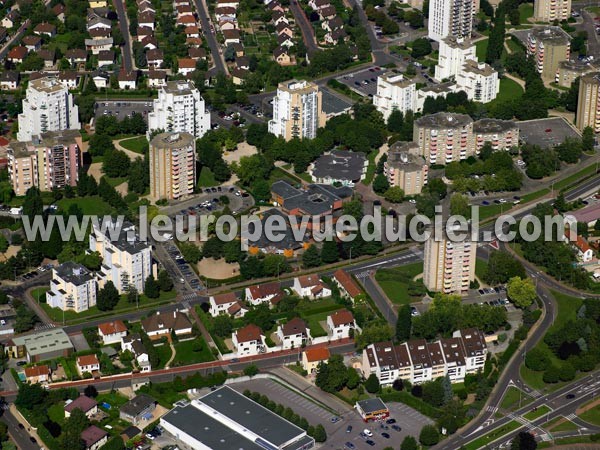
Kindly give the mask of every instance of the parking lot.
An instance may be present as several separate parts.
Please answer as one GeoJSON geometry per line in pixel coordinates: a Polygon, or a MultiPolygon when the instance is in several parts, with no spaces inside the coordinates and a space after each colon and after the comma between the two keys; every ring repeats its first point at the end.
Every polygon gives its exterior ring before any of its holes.
{"type": "Polygon", "coordinates": [[[578,138],[579,134],[565,119],[558,117],[552,117],[554,118],[539,119],[517,122],[520,134],[519,138],[522,143],[537,145],[543,148],[551,147],[561,144],[567,138],[578,138]]]}
{"type": "Polygon", "coordinates": [[[385,72],[385,69],[375,66],[368,68],[342,76],[337,78],[337,81],[341,82],[360,95],[363,96],[373,97],[376,93],[377,89],[377,77],[385,72]]]}
{"type": "Polygon", "coordinates": [[[96,118],[105,115],[111,115],[115,116],[120,120],[132,115],[133,112],[140,114],[147,120],[147,115],[153,108],[153,104],[152,100],[127,100],[119,101],[108,100],[104,101],[99,101],[95,103],[96,118]]]}

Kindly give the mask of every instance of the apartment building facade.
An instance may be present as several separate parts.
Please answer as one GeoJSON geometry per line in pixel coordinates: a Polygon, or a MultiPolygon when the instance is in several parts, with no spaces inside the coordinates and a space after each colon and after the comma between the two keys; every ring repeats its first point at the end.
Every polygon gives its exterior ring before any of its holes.
{"type": "Polygon", "coordinates": [[[534,0],[534,12],[533,17],[535,21],[550,22],[568,20],[571,16],[571,0],[534,0]]]}
{"type": "Polygon", "coordinates": [[[597,70],[598,69],[588,62],[577,61],[563,61],[559,63],[555,81],[560,86],[569,88],[576,79],[597,70]]]}
{"type": "Polygon", "coordinates": [[[445,236],[436,239],[432,237],[425,242],[424,255],[424,265],[423,282],[430,291],[442,292],[446,294],[464,294],[468,292],[470,283],[475,277],[476,243],[467,238],[459,242],[453,242],[445,236]]]}
{"type": "Polygon", "coordinates": [[[177,200],[193,194],[196,181],[196,140],[192,134],[185,132],[167,132],[156,135],[150,143],[149,150],[150,182],[150,194],[152,198],[157,199],[177,200]]]}
{"type": "Polygon", "coordinates": [[[49,306],[55,308],[59,308],[64,311],[73,311],[77,313],[83,312],[96,305],[97,284],[94,275],[85,267],[74,262],[68,261],[52,269],[52,279],[50,283],[50,289],[46,294],[46,300],[49,306]]]}
{"type": "Polygon", "coordinates": [[[210,113],[206,108],[205,102],[200,93],[192,81],[184,80],[168,81],[165,86],[159,89],[158,98],[153,101],[153,111],[148,114],[148,134],[154,130],[161,129],[167,132],[188,133],[199,139],[211,128],[210,113]]]}
{"type": "Polygon", "coordinates": [[[378,77],[377,82],[377,91],[373,98],[373,103],[377,110],[383,114],[384,120],[387,121],[390,115],[394,110],[398,110],[405,114],[409,111],[416,111],[416,82],[406,78],[401,74],[397,74],[392,72],[388,72],[378,77]]]}
{"type": "Polygon", "coordinates": [[[420,194],[428,179],[428,166],[424,158],[418,154],[419,146],[412,142],[397,142],[391,146],[388,152],[388,157],[384,165],[384,173],[389,181],[390,186],[398,186],[404,191],[406,195],[416,195],[420,194]]]}
{"type": "Polygon", "coordinates": [[[497,71],[492,68],[489,64],[482,62],[478,62],[475,60],[467,60],[456,76],[457,90],[465,92],[469,100],[484,103],[488,103],[495,99],[500,90],[500,85],[497,71]]]}
{"type": "Polygon", "coordinates": [[[527,49],[527,54],[534,59],[537,71],[541,74],[542,79],[546,82],[554,82],[560,62],[568,60],[570,55],[570,37],[562,28],[555,26],[533,28],[528,34],[527,49]]]}
{"type": "Polygon", "coordinates": [[[429,4],[428,33],[428,37],[438,42],[449,36],[460,38],[470,38],[471,36],[473,21],[473,16],[476,11],[474,0],[432,0],[429,4]]]}
{"type": "Polygon", "coordinates": [[[473,123],[473,131],[475,136],[476,148],[477,154],[488,141],[494,151],[501,150],[508,150],[519,144],[519,129],[515,122],[511,121],[496,119],[484,118],[473,123]]]}
{"type": "Polygon", "coordinates": [[[101,267],[97,274],[99,288],[103,288],[107,281],[112,282],[120,294],[125,293],[130,286],[134,286],[138,293],[143,293],[145,281],[151,274],[156,278],[156,268],[152,261],[151,246],[146,242],[141,241],[135,231],[135,227],[129,223],[124,223],[117,239],[111,240],[110,230],[103,231],[99,226],[94,226],[89,236],[90,250],[99,252],[103,259],[101,267]]]}
{"type": "Polygon", "coordinates": [[[69,94],[67,86],[54,77],[43,77],[29,82],[26,92],[26,96],[22,103],[23,112],[18,115],[19,130],[17,134],[17,140],[23,142],[30,141],[34,135],[39,135],[48,131],[77,130],[81,128],[78,116],[78,107],[74,102],[73,94],[69,94]]]}
{"type": "Polygon", "coordinates": [[[362,371],[365,379],[374,373],[382,386],[389,386],[397,379],[409,381],[413,384],[420,384],[441,377],[448,376],[452,383],[463,382],[466,374],[476,373],[483,369],[488,351],[482,331],[474,329],[454,331],[452,338],[446,338],[433,342],[427,342],[423,339],[413,340],[396,345],[389,341],[370,344],[363,352],[362,371]]]}
{"type": "Polygon", "coordinates": [[[439,81],[452,77],[456,77],[461,70],[464,64],[469,60],[473,60],[477,61],[476,52],[476,48],[470,39],[458,38],[454,36],[447,36],[439,42],[439,54],[438,63],[435,67],[435,73],[434,78],[439,81]]]}
{"type": "Polygon", "coordinates": [[[306,139],[316,138],[317,129],[325,125],[326,116],[322,109],[322,95],[317,84],[312,82],[297,80],[289,80],[278,85],[277,93],[273,101],[273,119],[269,121],[268,126],[269,131],[277,136],[282,137],[287,141],[295,138],[306,139]]]}
{"type": "Polygon", "coordinates": [[[595,72],[584,75],[580,80],[576,122],[577,128],[582,131],[588,126],[592,128],[595,133],[600,133],[600,72],[595,72]]]}
{"type": "Polygon", "coordinates": [[[468,115],[443,112],[425,116],[414,121],[413,141],[418,145],[418,154],[424,157],[429,164],[444,164],[465,159],[475,154],[475,146],[473,130],[473,121],[468,115]]]}

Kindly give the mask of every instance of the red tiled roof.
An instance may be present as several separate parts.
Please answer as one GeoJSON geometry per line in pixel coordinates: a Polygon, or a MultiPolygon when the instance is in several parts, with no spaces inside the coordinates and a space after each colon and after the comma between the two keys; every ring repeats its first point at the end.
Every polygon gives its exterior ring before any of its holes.
{"type": "Polygon", "coordinates": [[[231,293],[226,293],[217,295],[213,297],[214,301],[216,305],[222,305],[231,303],[235,303],[238,300],[234,292],[229,292],[231,293]]]}
{"type": "Polygon", "coordinates": [[[271,295],[276,295],[281,292],[281,288],[279,283],[275,282],[270,282],[272,283],[267,283],[255,285],[251,286],[248,288],[253,298],[264,298],[271,295]]]}
{"type": "Polygon", "coordinates": [[[178,67],[180,68],[191,69],[191,68],[195,69],[196,65],[196,61],[190,58],[182,58],[178,59],[178,67]]]}
{"type": "Polygon", "coordinates": [[[329,350],[325,347],[318,348],[310,348],[305,351],[306,357],[308,362],[323,361],[327,361],[330,356],[329,350]]]}
{"type": "Polygon", "coordinates": [[[592,249],[584,238],[578,235],[577,234],[577,239],[575,243],[576,247],[582,252],[584,253],[592,249]]]}
{"type": "Polygon", "coordinates": [[[302,288],[303,286],[303,288],[316,286],[322,284],[318,275],[312,274],[314,275],[307,275],[299,277],[298,278],[299,283],[302,288]]]}
{"type": "Polygon", "coordinates": [[[46,365],[38,365],[40,366],[29,367],[25,369],[25,376],[28,378],[34,377],[38,377],[42,375],[49,375],[50,371],[49,367],[46,365]]]}
{"type": "Polygon", "coordinates": [[[262,331],[258,325],[250,324],[236,331],[237,342],[241,343],[243,342],[258,341],[261,339],[262,331]]]}
{"type": "Polygon", "coordinates": [[[100,363],[99,362],[95,354],[91,354],[93,355],[89,355],[79,356],[77,359],[77,364],[80,366],[96,365],[100,363]]]}
{"type": "Polygon", "coordinates": [[[338,269],[334,274],[334,278],[338,281],[351,297],[353,298],[361,294],[361,290],[348,273],[342,269],[338,269]]]}
{"type": "Polygon", "coordinates": [[[22,59],[27,55],[28,51],[26,47],[20,46],[15,46],[17,47],[12,48],[8,54],[8,58],[11,58],[22,59]]]}
{"type": "Polygon", "coordinates": [[[75,409],[80,409],[84,412],[87,412],[97,406],[97,402],[93,399],[84,395],[81,395],[71,403],[65,406],[64,411],[71,412],[75,409]]]}
{"type": "Polygon", "coordinates": [[[333,324],[337,327],[341,325],[350,324],[354,324],[354,318],[351,312],[347,310],[343,309],[337,311],[331,315],[332,320],[333,324]]]}
{"type": "Polygon", "coordinates": [[[81,439],[85,442],[86,448],[90,448],[95,444],[108,435],[108,433],[94,425],[93,425],[81,432],[81,439]]]}
{"type": "Polygon", "coordinates": [[[294,335],[302,333],[303,334],[307,334],[306,328],[307,330],[306,324],[301,318],[295,317],[282,326],[283,336],[289,336],[294,335]]]}
{"type": "Polygon", "coordinates": [[[120,320],[116,320],[116,321],[99,324],[98,327],[102,334],[105,335],[120,333],[127,331],[127,328],[124,323],[120,320]]]}

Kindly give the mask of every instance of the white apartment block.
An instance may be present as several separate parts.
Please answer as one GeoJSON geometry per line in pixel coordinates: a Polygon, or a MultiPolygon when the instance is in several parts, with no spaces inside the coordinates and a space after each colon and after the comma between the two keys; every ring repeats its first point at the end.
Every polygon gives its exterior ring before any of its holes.
{"type": "Polygon", "coordinates": [[[78,107],[74,102],[73,95],[68,93],[68,87],[53,77],[44,77],[29,82],[26,92],[26,97],[22,102],[23,112],[17,116],[19,129],[17,136],[17,141],[31,141],[32,136],[51,131],[57,131],[71,129],[77,130],[81,128],[78,117],[78,107]]]}
{"type": "Polygon", "coordinates": [[[306,139],[312,139],[316,137],[317,129],[325,125],[326,116],[322,109],[322,95],[317,84],[308,81],[290,80],[279,84],[276,95],[273,101],[273,119],[268,122],[268,131],[288,141],[295,138],[306,139]]]}
{"type": "Polygon", "coordinates": [[[69,261],[52,269],[52,279],[50,283],[50,290],[46,294],[46,300],[48,305],[54,308],[59,308],[64,311],[73,311],[77,313],[83,312],[96,305],[97,282],[92,273],[82,265],[69,261]]]}
{"type": "Polygon", "coordinates": [[[457,89],[465,92],[469,100],[485,103],[490,102],[495,99],[499,91],[499,83],[498,72],[486,63],[482,63],[472,60],[468,60],[456,77],[457,89]]]}
{"type": "Polygon", "coordinates": [[[128,223],[122,223],[121,233],[115,233],[116,240],[111,240],[111,229],[103,230],[99,227],[94,226],[89,236],[90,250],[99,252],[103,259],[101,267],[97,273],[99,288],[103,287],[107,281],[112,281],[114,285],[120,294],[125,293],[130,286],[134,286],[138,293],[143,293],[145,281],[151,274],[155,276],[151,253],[151,246],[146,242],[142,242],[136,234],[134,225],[128,223]]]}
{"type": "Polygon", "coordinates": [[[210,112],[206,109],[204,100],[192,81],[179,80],[167,82],[166,86],[161,88],[158,93],[158,98],[153,101],[153,111],[148,114],[148,134],[153,130],[161,129],[166,132],[186,132],[192,134],[196,139],[201,137],[211,128],[210,117],[210,112]]]}
{"type": "Polygon", "coordinates": [[[434,78],[439,81],[457,76],[462,70],[465,63],[470,60],[477,61],[476,52],[476,48],[470,39],[457,38],[453,36],[449,36],[440,41],[439,46],[439,54],[438,63],[435,67],[435,73],[434,78]]]}
{"type": "Polygon", "coordinates": [[[446,294],[467,294],[470,283],[475,277],[475,265],[477,244],[467,239],[459,242],[454,242],[444,236],[440,239],[434,239],[433,236],[425,242],[424,257],[424,269],[423,280],[426,287],[431,291],[442,292],[446,294]]]}
{"type": "Polygon", "coordinates": [[[441,339],[430,344],[424,340],[414,340],[395,345],[391,342],[382,342],[371,344],[363,351],[362,371],[365,378],[375,373],[382,385],[391,385],[397,379],[407,380],[414,384],[418,384],[436,379],[447,375],[452,383],[458,383],[464,381],[465,374],[474,373],[483,369],[488,352],[482,331],[474,329],[455,331],[452,338],[441,339]]]}
{"type": "Polygon", "coordinates": [[[418,154],[424,157],[429,164],[447,164],[454,161],[460,161],[476,154],[473,130],[473,121],[468,115],[452,113],[441,112],[435,114],[424,116],[414,122],[413,140],[418,146],[418,154]]]}
{"type": "Polygon", "coordinates": [[[387,121],[392,111],[398,110],[405,114],[408,110],[416,111],[416,82],[409,79],[405,79],[402,74],[397,74],[392,72],[388,72],[378,77],[377,82],[377,91],[373,99],[373,103],[377,110],[383,114],[384,120],[387,121]]]}
{"type": "Polygon", "coordinates": [[[568,20],[571,16],[571,0],[534,0],[534,11],[533,18],[537,21],[550,22],[568,20]]]}
{"type": "Polygon", "coordinates": [[[470,38],[472,30],[473,16],[475,12],[475,2],[472,0],[432,0],[429,5],[428,34],[429,38],[439,42],[448,36],[453,36],[459,38],[470,38]]]}

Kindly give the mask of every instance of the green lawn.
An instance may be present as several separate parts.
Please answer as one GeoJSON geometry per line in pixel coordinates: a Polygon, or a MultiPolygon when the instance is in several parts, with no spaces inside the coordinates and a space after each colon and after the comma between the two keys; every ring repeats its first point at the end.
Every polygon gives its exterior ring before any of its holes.
{"type": "MultiPolygon", "coordinates": [[[[548,329],[547,333],[551,333],[559,329],[568,321],[576,319],[576,314],[581,305],[583,300],[579,298],[566,295],[555,291],[551,291],[556,301],[557,309],[554,324],[548,329]]],[[[537,390],[543,389],[547,386],[543,379],[543,372],[539,372],[533,371],[526,367],[523,362],[520,370],[521,376],[526,383],[531,387],[537,390]]],[[[552,364],[560,367],[562,363],[551,351],[542,339],[535,347],[546,351],[550,358],[552,364]]],[[[557,383],[553,385],[553,390],[563,385],[565,383],[557,383]]]]}
{"type": "Polygon", "coordinates": [[[54,404],[48,408],[48,418],[54,422],[55,422],[62,426],[65,418],[64,411],[64,402],[59,402],[54,404]]]}
{"type": "Polygon", "coordinates": [[[523,417],[530,421],[538,418],[541,417],[552,410],[548,407],[544,405],[543,405],[539,407],[535,411],[531,411],[523,415],[523,417]]]}
{"type": "Polygon", "coordinates": [[[507,205],[499,204],[494,204],[486,206],[479,206],[479,214],[480,222],[498,214],[504,213],[510,210],[511,205],[505,204],[507,205]]]}
{"type": "Polygon", "coordinates": [[[596,170],[596,164],[591,164],[593,165],[588,166],[574,174],[554,184],[554,189],[559,190],[568,187],[573,184],[579,181],[582,181],[583,178],[592,175],[596,170]]]}
{"type": "Polygon", "coordinates": [[[480,62],[485,60],[489,39],[484,39],[475,43],[476,49],[476,54],[477,58],[480,62]]]}
{"type": "Polygon", "coordinates": [[[518,52],[523,50],[523,46],[522,48],[518,43],[513,40],[509,38],[509,39],[506,40],[506,43],[511,52],[518,52]]]}
{"type": "Polygon", "coordinates": [[[198,186],[205,187],[206,187],[216,186],[220,184],[216,181],[212,172],[208,167],[202,167],[200,175],[198,181],[198,186]]]}
{"type": "Polygon", "coordinates": [[[482,280],[484,276],[487,271],[488,263],[485,261],[477,257],[476,262],[475,273],[477,277],[481,280],[482,280]]]}
{"type": "Polygon", "coordinates": [[[534,8],[532,3],[524,3],[519,5],[519,19],[521,24],[528,23],[529,23],[527,19],[531,18],[532,17],[534,12],[534,8]]]}
{"type": "Polygon", "coordinates": [[[84,215],[94,215],[103,216],[112,214],[114,211],[111,206],[98,196],[90,196],[92,197],[74,198],[69,198],[71,199],[64,198],[56,202],[57,205],[61,211],[68,212],[71,205],[75,204],[81,209],[84,215]]]}
{"type": "Polygon", "coordinates": [[[311,333],[312,338],[327,336],[327,332],[325,330],[319,322],[326,321],[328,315],[332,314],[332,312],[322,312],[324,313],[312,314],[314,315],[305,316],[304,319],[306,321],[311,333]]]}
{"type": "MultiPolygon", "coordinates": [[[[81,313],[76,313],[72,311],[63,311],[58,308],[52,308],[46,303],[40,304],[52,321],[62,322],[64,317],[65,324],[81,322],[95,317],[111,316],[117,312],[121,312],[135,310],[137,306],[128,302],[124,294],[115,308],[111,311],[101,311],[95,306],[81,313]]],[[[176,290],[168,292],[161,292],[159,297],[155,299],[149,299],[143,294],[139,296],[139,306],[143,308],[168,302],[176,297],[176,290]]]]}
{"type": "Polygon", "coordinates": [[[32,297],[37,301],[39,300],[41,302],[45,302],[45,293],[51,289],[48,287],[40,287],[38,288],[32,289],[30,292],[32,297]]]}
{"type": "Polygon", "coordinates": [[[105,177],[108,183],[109,184],[114,187],[118,186],[127,181],[128,181],[128,177],[116,177],[118,178],[105,177]]]}
{"type": "Polygon", "coordinates": [[[600,406],[596,406],[579,415],[580,418],[585,421],[594,425],[600,426],[600,406]]]}
{"type": "Polygon", "coordinates": [[[408,293],[407,289],[409,281],[417,275],[423,272],[423,262],[418,262],[395,268],[389,269],[379,269],[374,276],[376,280],[387,296],[393,303],[400,304],[407,304],[421,299],[411,298],[408,293]]]}
{"type": "Polygon", "coordinates": [[[363,179],[363,184],[367,185],[371,184],[375,175],[376,166],[375,161],[375,159],[378,153],[378,151],[374,150],[375,151],[371,151],[368,155],[368,166],[366,175],[364,181],[363,179]]]}
{"type": "Polygon", "coordinates": [[[500,78],[500,89],[498,94],[495,100],[489,103],[499,102],[507,100],[512,100],[520,98],[524,92],[522,87],[515,81],[507,77],[500,78]]]}
{"type": "Polygon", "coordinates": [[[521,203],[526,203],[535,200],[544,196],[550,192],[550,189],[546,188],[524,195],[521,199],[521,203]]]}
{"type": "MultiPolygon", "coordinates": [[[[575,424],[566,418],[565,421],[551,429],[551,433],[552,432],[571,431],[580,428],[575,424]]],[[[564,417],[560,417],[550,422],[550,424],[555,423],[556,423],[564,417]]],[[[550,428],[550,426],[545,426],[546,429],[550,428]]]]}
{"type": "Polygon", "coordinates": [[[477,450],[481,448],[485,448],[489,444],[494,441],[498,439],[504,435],[513,431],[517,429],[522,426],[519,422],[513,420],[505,425],[463,446],[464,450],[477,450]]]}
{"type": "Polygon", "coordinates": [[[585,9],[597,15],[598,16],[600,16],[600,7],[598,6],[592,6],[585,8],[585,9]]]}
{"type": "Polygon", "coordinates": [[[500,408],[511,411],[518,409],[523,406],[531,402],[533,399],[525,393],[519,389],[515,387],[510,387],[506,392],[503,398],[500,408]]]}
{"type": "Polygon", "coordinates": [[[203,362],[213,361],[214,358],[210,348],[207,344],[202,336],[200,336],[195,339],[177,343],[175,346],[176,352],[175,358],[171,364],[171,366],[187,365],[203,362]],[[194,351],[194,342],[196,339],[201,340],[201,351],[194,351]]]}
{"type": "Polygon", "coordinates": [[[155,345],[155,348],[160,360],[160,365],[155,369],[163,369],[168,361],[169,361],[172,355],[172,351],[169,344],[167,343],[166,343],[162,345],[155,345]]]}
{"type": "Polygon", "coordinates": [[[127,139],[120,142],[120,145],[128,150],[144,155],[143,154],[147,151],[149,146],[148,141],[145,136],[139,136],[133,138],[127,139]]]}

